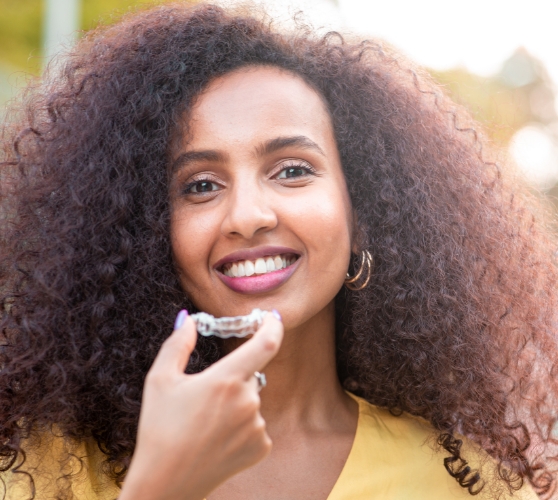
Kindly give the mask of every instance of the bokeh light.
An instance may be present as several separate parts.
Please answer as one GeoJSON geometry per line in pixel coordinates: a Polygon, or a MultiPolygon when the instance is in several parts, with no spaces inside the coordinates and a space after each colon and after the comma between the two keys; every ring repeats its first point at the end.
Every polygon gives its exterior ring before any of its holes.
{"type": "Polygon", "coordinates": [[[558,180],[558,150],[553,135],[545,128],[536,124],[525,126],[515,133],[510,142],[509,149],[512,158],[528,179],[535,187],[544,190],[551,188],[558,180]]]}

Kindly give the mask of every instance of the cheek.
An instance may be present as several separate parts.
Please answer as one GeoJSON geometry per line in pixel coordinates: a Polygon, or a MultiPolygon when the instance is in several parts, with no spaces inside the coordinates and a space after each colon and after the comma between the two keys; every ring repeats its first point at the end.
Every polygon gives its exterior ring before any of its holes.
{"type": "Polygon", "coordinates": [[[200,283],[198,277],[207,274],[208,260],[208,256],[211,246],[213,237],[212,222],[202,215],[193,217],[192,215],[187,216],[178,211],[171,216],[171,242],[173,255],[183,286],[188,293],[194,292],[194,284],[200,283]]]}
{"type": "Polygon", "coordinates": [[[341,287],[346,274],[349,262],[351,249],[351,222],[350,215],[351,211],[347,196],[335,186],[331,189],[318,191],[314,197],[310,197],[299,205],[295,218],[297,230],[307,250],[308,265],[315,275],[317,280],[322,283],[327,282],[338,289],[341,287]]]}

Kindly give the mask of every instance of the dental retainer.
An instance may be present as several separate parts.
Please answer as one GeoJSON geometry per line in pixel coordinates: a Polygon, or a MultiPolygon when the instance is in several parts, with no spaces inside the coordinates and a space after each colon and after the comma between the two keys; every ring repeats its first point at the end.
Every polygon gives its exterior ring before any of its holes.
{"type": "Polygon", "coordinates": [[[249,314],[242,316],[216,318],[208,313],[202,312],[191,315],[195,322],[198,333],[204,336],[216,336],[225,339],[232,337],[242,338],[255,333],[261,327],[264,317],[269,312],[256,308],[249,314]]]}

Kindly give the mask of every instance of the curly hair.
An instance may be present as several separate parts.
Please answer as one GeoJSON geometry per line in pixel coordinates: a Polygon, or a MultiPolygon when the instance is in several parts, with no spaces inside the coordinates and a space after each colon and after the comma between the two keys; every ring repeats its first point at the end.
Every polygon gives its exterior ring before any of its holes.
{"type": "MultiPolygon", "coordinates": [[[[117,24],[90,32],[61,62],[55,78],[48,78],[25,98],[24,111],[5,126],[1,137],[0,304],[0,470],[7,471],[25,456],[24,441],[35,430],[56,427],[69,439],[94,439],[106,457],[110,477],[119,485],[125,476],[134,449],[144,378],[180,307],[194,308],[181,288],[173,263],[169,234],[169,144],[195,99],[214,78],[247,65],[273,65],[298,75],[322,95],[329,108],[347,184],[360,229],[362,244],[374,256],[374,278],[361,292],[340,291],[336,299],[338,374],[346,388],[395,414],[405,412],[427,419],[439,435],[438,445],[451,454],[442,464],[472,495],[483,487],[483,478],[460,456],[461,434],[476,442],[496,460],[502,485],[516,491],[527,480],[541,496],[553,496],[557,442],[553,435],[558,395],[555,319],[557,272],[554,261],[556,243],[545,207],[497,161],[466,111],[455,105],[425,73],[377,41],[348,41],[335,32],[320,37],[303,24],[288,32],[252,15],[211,6],[168,5],[130,16],[117,24]]],[[[200,338],[186,371],[199,372],[219,358],[220,348],[212,339],[200,338]]]]}

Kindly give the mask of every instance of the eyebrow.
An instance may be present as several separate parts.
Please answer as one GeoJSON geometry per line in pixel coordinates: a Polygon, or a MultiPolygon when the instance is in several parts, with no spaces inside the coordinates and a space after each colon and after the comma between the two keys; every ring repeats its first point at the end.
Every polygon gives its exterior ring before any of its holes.
{"type": "Polygon", "coordinates": [[[259,156],[263,156],[268,155],[285,148],[295,146],[300,148],[313,150],[324,156],[326,155],[321,148],[313,141],[307,137],[302,135],[297,136],[293,136],[279,137],[269,140],[256,149],[256,154],[259,156]]]}
{"type": "MultiPolygon", "coordinates": [[[[286,148],[294,146],[303,149],[313,150],[324,156],[326,156],[320,146],[306,136],[301,135],[297,136],[292,136],[278,137],[267,141],[257,147],[255,152],[258,157],[265,156],[286,148]]],[[[227,161],[228,155],[216,150],[202,150],[200,151],[193,151],[185,152],[179,155],[172,165],[171,171],[174,173],[188,164],[196,161],[223,162],[227,161]]]]}
{"type": "Polygon", "coordinates": [[[221,162],[226,162],[227,156],[222,153],[218,151],[212,150],[204,150],[202,151],[193,151],[185,152],[179,155],[173,163],[171,168],[171,172],[174,173],[176,172],[188,164],[196,161],[221,162]]]}

